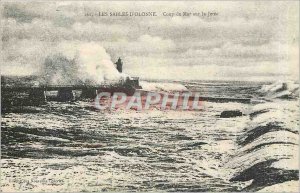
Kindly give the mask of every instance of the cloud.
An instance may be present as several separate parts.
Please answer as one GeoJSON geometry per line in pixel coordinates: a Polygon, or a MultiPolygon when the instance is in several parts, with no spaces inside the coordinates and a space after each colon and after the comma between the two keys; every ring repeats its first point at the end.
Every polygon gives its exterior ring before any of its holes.
{"type": "Polygon", "coordinates": [[[219,47],[214,47],[210,49],[189,49],[184,53],[177,57],[192,58],[205,57],[209,57],[210,59],[219,58],[223,60],[231,59],[235,59],[247,61],[276,61],[283,60],[288,58],[288,52],[290,48],[288,45],[277,42],[272,42],[268,44],[258,45],[252,45],[254,46],[239,44],[235,44],[231,42],[228,42],[219,47]]]}
{"type": "Polygon", "coordinates": [[[299,32],[298,25],[299,21],[298,10],[299,2],[243,2],[129,2],[24,2],[20,3],[4,2],[1,22],[3,26],[2,42],[3,46],[3,65],[6,69],[1,71],[8,74],[9,70],[19,72],[26,66],[22,73],[34,73],[41,62],[41,58],[45,58],[62,41],[75,42],[88,42],[102,45],[115,61],[120,55],[124,60],[124,71],[137,76],[146,77],[184,79],[188,78],[193,79],[220,79],[233,79],[246,77],[256,79],[288,76],[297,74],[299,56],[297,52],[298,46],[299,32]],[[99,11],[129,11],[157,11],[158,17],[84,17],[85,13],[95,13],[99,11]],[[202,12],[213,11],[218,12],[218,16],[212,18],[194,17],[170,17],[162,16],[162,13],[184,12],[202,12]]]}
{"type": "Polygon", "coordinates": [[[172,40],[168,39],[164,39],[160,37],[156,36],[152,36],[145,34],[139,37],[135,40],[130,41],[126,39],[111,43],[112,42],[103,42],[104,47],[112,52],[122,56],[124,57],[129,56],[144,56],[155,55],[160,54],[158,55],[163,55],[174,50],[176,46],[174,42],[172,40]]]}
{"type": "Polygon", "coordinates": [[[4,17],[9,18],[13,18],[20,22],[24,22],[28,23],[32,21],[33,17],[34,18],[39,16],[36,14],[24,11],[20,8],[16,6],[12,6],[8,4],[6,4],[4,5],[4,9],[5,11],[3,13],[4,17]]]}
{"type": "Polygon", "coordinates": [[[42,42],[30,39],[24,39],[20,40],[16,38],[3,42],[3,51],[2,49],[3,58],[2,56],[3,61],[1,67],[2,73],[7,74],[13,74],[18,75],[18,73],[27,75],[32,74],[38,72],[40,68],[40,64],[44,62],[46,55],[52,51],[53,47],[53,43],[47,42],[42,42]],[[19,68],[21,70],[16,70],[19,68]]]}

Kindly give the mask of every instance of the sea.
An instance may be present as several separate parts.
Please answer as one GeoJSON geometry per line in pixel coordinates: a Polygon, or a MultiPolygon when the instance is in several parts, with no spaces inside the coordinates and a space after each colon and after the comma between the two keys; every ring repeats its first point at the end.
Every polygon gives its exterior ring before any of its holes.
{"type": "MultiPolygon", "coordinates": [[[[252,127],[253,109],[257,104],[282,104],[286,107],[291,107],[289,120],[295,121],[289,127],[298,127],[298,111],[294,109],[300,106],[297,100],[276,99],[271,101],[263,99],[259,89],[267,83],[261,82],[199,81],[171,81],[175,85],[183,85],[187,90],[199,93],[203,96],[237,98],[251,98],[253,102],[249,103],[229,102],[203,102],[201,110],[165,110],[155,109],[138,111],[121,109],[100,111],[94,108],[91,101],[58,102],[50,101],[43,105],[28,107],[16,112],[2,112],[1,127],[1,189],[5,192],[92,192],[96,191],[133,192],[220,192],[242,191],[252,183],[254,179],[242,180],[232,180],[238,171],[228,163],[235,159],[241,146],[239,140],[250,126],[252,127]],[[220,117],[221,113],[227,110],[237,110],[243,112],[242,116],[227,118],[220,117]]],[[[164,88],[164,83],[153,80],[152,84],[160,84],[159,89],[164,88]]]]}

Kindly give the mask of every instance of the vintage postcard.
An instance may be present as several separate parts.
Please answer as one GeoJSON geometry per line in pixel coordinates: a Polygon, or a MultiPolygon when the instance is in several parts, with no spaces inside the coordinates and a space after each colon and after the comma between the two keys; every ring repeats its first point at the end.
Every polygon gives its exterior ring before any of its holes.
{"type": "Polygon", "coordinates": [[[1,181],[1,192],[299,192],[299,1],[43,1],[1,1],[1,8],[1,181]]]}

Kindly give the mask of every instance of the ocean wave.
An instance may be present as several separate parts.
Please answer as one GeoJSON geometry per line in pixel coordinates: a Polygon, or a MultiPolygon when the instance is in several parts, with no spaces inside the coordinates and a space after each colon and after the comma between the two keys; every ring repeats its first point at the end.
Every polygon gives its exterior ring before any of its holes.
{"type": "Polygon", "coordinates": [[[286,99],[297,98],[299,97],[299,82],[295,81],[288,81],[282,82],[284,81],[279,81],[272,84],[267,85],[263,85],[259,91],[264,97],[273,99],[276,98],[286,99]]]}
{"type": "MultiPolygon", "coordinates": [[[[298,162],[299,140],[298,131],[299,125],[298,121],[299,111],[299,105],[297,101],[293,101],[280,100],[275,102],[267,102],[262,104],[258,104],[254,106],[249,114],[250,118],[248,125],[244,130],[242,135],[236,139],[239,146],[229,161],[225,164],[226,168],[230,168],[232,172],[229,176],[230,181],[251,181],[250,185],[243,189],[243,191],[256,191],[263,190],[268,191],[273,189],[274,185],[278,184],[284,189],[289,189],[298,187],[290,187],[290,181],[297,180],[299,179],[299,167],[298,162]]],[[[281,92],[279,87],[274,86],[264,90],[270,90],[273,92],[281,92]]]]}
{"type": "Polygon", "coordinates": [[[277,192],[279,190],[282,192],[297,192],[299,189],[299,181],[297,180],[290,180],[292,181],[288,181],[274,185],[266,187],[258,191],[259,192],[277,192]]]}
{"type": "Polygon", "coordinates": [[[161,83],[151,82],[141,81],[140,84],[143,90],[150,91],[163,91],[167,92],[174,91],[185,91],[189,90],[183,85],[178,83],[161,83]]]}

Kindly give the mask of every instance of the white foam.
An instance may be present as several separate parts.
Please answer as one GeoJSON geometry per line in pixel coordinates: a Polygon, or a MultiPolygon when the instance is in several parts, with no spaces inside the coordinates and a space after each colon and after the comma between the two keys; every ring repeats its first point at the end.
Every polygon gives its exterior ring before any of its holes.
{"type": "Polygon", "coordinates": [[[299,182],[297,181],[286,181],[288,182],[281,183],[266,187],[258,191],[259,192],[278,192],[280,189],[280,192],[298,192],[299,190],[299,182]]]}
{"type": "Polygon", "coordinates": [[[143,90],[150,91],[167,91],[165,92],[174,91],[185,91],[189,90],[183,85],[178,83],[159,83],[151,82],[141,81],[140,84],[143,90]]]}
{"type": "Polygon", "coordinates": [[[282,82],[284,81],[279,81],[272,84],[262,86],[260,90],[258,91],[265,95],[266,98],[271,98],[292,97],[292,98],[299,97],[299,83],[295,81],[288,81],[282,82]]]}
{"type": "Polygon", "coordinates": [[[118,81],[122,77],[127,76],[124,74],[122,75],[118,72],[113,63],[110,56],[106,51],[101,45],[95,43],[79,42],[61,42],[54,51],[47,56],[41,70],[41,80],[44,79],[45,83],[50,84],[78,84],[78,82],[89,84],[93,83],[94,84],[102,83],[103,81],[110,80],[118,81]]]}

